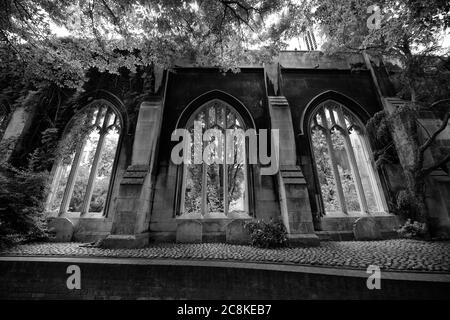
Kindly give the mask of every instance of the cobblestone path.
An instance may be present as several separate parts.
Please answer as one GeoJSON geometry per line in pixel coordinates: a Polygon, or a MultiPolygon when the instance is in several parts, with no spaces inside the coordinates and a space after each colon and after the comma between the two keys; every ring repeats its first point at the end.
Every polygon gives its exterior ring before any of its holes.
{"type": "Polygon", "coordinates": [[[87,247],[80,243],[37,243],[21,245],[2,251],[0,255],[45,256],[76,256],[162,259],[222,260],[246,262],[275,263],[324,266],[366,269],[368,265],[377,265],[383,270],[400,270],[441,272],[450,273],[450,241],[428,242],[415,240],[395,239],[397,240],[367,241],[321,242],[320,247],[304,248],[261,249],[243,245],[235,245],[219,243],[187,244],[155,244],[143,249],[104,249],[93,247],[87,247]]]}

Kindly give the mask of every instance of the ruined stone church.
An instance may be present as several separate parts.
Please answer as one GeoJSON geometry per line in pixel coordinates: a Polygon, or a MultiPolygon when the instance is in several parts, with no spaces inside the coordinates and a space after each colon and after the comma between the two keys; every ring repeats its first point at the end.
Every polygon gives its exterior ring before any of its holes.
{"type": "MultiPolygon", "coordinates": [[[[126,77],[113,80],[100,73],[93,76],[73,108],[68,108],[61,125],[60,148],[69,150],[52,164],[50,192],[46,204],[46,213],[57,232],[64,232],[69,224],[74,228],[71,240],[84,242],[102,240],[106,247],[141,247],[153,242],[218,242],[245,243],[248,238],[243,222],[255,219],[282,221],[291,241],[306,245],[318,245],[321,239],[341,240],[354,239],[354,223],[360,218],[370,218],[382,237],[389,237],[401,221],[394,213],[393,198],[403,186],[401,171],[395,164],[381,168],[375,166],[373,150],[366,128],[367,120],[385,107],[396,108],[404,102],[394,97],[385,67],[356,55],[334,58],[328,57],[317,51],[291,51],[280,53],[272,64],[242,66],[237,73],[225,72],[213,67],[195,67],[186,62],[166,70],[155,70],[151,89],[126,77]],[[194,121],[200,122],[203,130],[237,128],[245,130],[279,129],[279,168],[273,176],[260,174],[267,164],[248,163],[248,147],[244,147],[245,162],[236,164],[174,164],[171,158],[172,149],[178,142],[171,139],[174,129],[193,130],[194,121]],[[140,98],[130,97],[130,91],[137,92],[140,98]]],[[[15,151],[5,156],[11,158],[30,147],[29,134],[39,126],[39,115],[25,106],[12,109],[2,103],[0,114],[0,138],[15,142],[15,151]]],[[[450,176],[438,169],[427,180],[427,202],[436,225],[447,230],[450,224],[450,176]]],[[[439,121],[432,113],[423,115],[423,127],[435,128],[439,121]]],[[[450,134],[448,129],[438,137],[443,145],[449,145],[450,134]]]]}

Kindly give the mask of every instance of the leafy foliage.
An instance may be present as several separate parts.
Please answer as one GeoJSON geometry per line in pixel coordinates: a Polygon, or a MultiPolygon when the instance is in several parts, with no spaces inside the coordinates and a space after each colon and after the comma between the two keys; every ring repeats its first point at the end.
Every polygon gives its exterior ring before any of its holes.
{"type": "MultiPolygon", "coordinates": [[[[403,198],[411,200],[410,206],[415,207],[420,212],[418,219],[425,221],[428,215],[424,197],[425,177],[436,168],[441,168],[445,171],[450,158],[435,142],[437,135],[447,126],[449,110],[450,86],[449,50],[441,46],[442,36],[448,33],[450,22],[450,5],[448,1],[400,0],[382,0],[376,2],[381,16],[379,28],[369,28],[370,13],[366,10],[376,3],[370,0],[349,1],[345,0],[310,0],[310,7],[295,7],[300,14],[308,17],[318,25],[326,41],[322,48],[329,54],[352,53],[364,53],[376,71],[383,68],[376,58],[382,58],[387,62],[389,77],[395,85],[394,94],[410,103],[389,115],[382,113],[376,114],[368,125],[375,144],[377,165],[397,161],[393,146],[398,150],[398,156],[405,178],[405,189],[412,197],[403,198]],[[442,127],[420,142],[417,126],[420,124],[418,120],[420,110],[436,111],[437,101],[448,108],[440,117],[443,121],[442,127]],[[424,152],[432,148],[435,162],[428,167],[424,167],[424,152]]],[[[386,96],[394,93],[381,92],[386,96]]]]}
{"type": "Polygon", "coordinates": [[[263,220],[251,221],[245,223],[245,229],[249,232],[251,241],[251,245],[263,248],[271,248],[282,247],[287,246],[288,242],[287,234],[286,229],[282,221],[272,219],[268,222],[263,220]]]}
{"type": "MultiPolygon", "coordinates": [[[[208,182],[206,191],[207,197],[207,206],[209,212],[224,212],[223,185],[223,165],[210,165],[206,167],[207,180],[208,182]]],[[[202,165],[188,165],[187,167],[188,173],[186,183],[185,212],[201,212],[202,184],[202,165]]],[[[244,191],[243,187],[245,178],[242,164],[235,164],[231,165],[228,165],[228,207],[231,211],[230,205],[243,197],[244,191]]]]}
{"type": "Polygon", "coordinates": [[[43,210],[43,206],[47,193],[47,188],[48,174],[45,172],[36,173],[29,169],[25,170],[19,170],[9,166],[2,165],[0,172],[0,211],[0,247],[11,245],[18,242],[43,240],[47,238],[43,210]]]}
{"type": "Polygon", "coordinates": [[[420,217],[419,207],[418,200],[413,193],[406,189],[405,190],[401,190],[397,193],[395,201],[395,209],[396,213],[405,218],[419,219],[420,217]]]}
{"type": "Polygon", "coordinates": [[[398,156],[395,148],[392,136],[390,132],[390,126],[389,117],[386,111],[383,110],[376,113],[370,118],[366,125],[366,127],[371,144],[373,146],[375,163],[377,168],[379,168],[384,164],[398,164],[399,162],[398,156]]]}
{"type": "Polygon", "coordinates": [[[226,0],[206,1],[162,0],[144,1],[140,0],[124,1],[111,0],[93,1],[70,1],[9,0],[1,2],[0,9],[3,13],[0,19],[0,37],[9,49],[15,53],[21,63],[25,63],[27,67],[22,69],[25,77],[37,84],[42,80],[56,83],[62,87],[80,88],[86,79],[85,71],[93,67],[116,75],[123,66],[134,73],[138,66],[148,66],[154,64],[160,66],[172,66],[177,61],[188,58],[198,65],[211,65],[221,67],[226,70],[236,68],[236,62],[251,63],[256,60],[269,59],[279,47],[278,42],[272,38],[268,31],[272,24],[269,16],[280,11],[287,1],[283,0],[272,1],[248,0],[230,1],[226,0]],[[58,27],[66,37],[58,37],[54,31],[58,27]]]}
{"type": "Polygon", "coordinates": [[[59,154],[56,159],[60,160],[60,169],[63,173],[58,176],[58,185],[55,191],[55,196],[52,200],[50,211],[58,211],[61,203],[70,172],[72,169],[75,153],[79,152],[81,156],[80,164],[78,167],[73,190],[69,205],[68,210],[72,212],[81,212],[89,179],[97,150],[100,148],[99,161],[97,167],[96,175],[94,179],[94,186],[90,202],[89,212],[101,212],[104,208],[110,180],[119,137],[120,126],[115,124],[111,124],[108,130],[104,133],[102,147],[99,146],[100,132],[101,129],[95,123],[95,117],[100,117],[94,112],[102,105],[93,104],[75,115],[67,129],[64,138],[57,149],[59,154]]]}
{"type": "Polygon", "coordinates": [[[310,0],[310,7],[301,7],[297,8],[298,13],[291,13],[306,16],[317,25],[326,40],[321,48],[329,54],[348,53],[358,53],[365,52],[377,57],[383,57],[391,66],[395,66],[395,71],[390,73],[391,80],[399,85],[395,88],[397,96],[412,101],[415,106],[426,107],[438,100],[449,97],[450,82],[449,55],[448,48],[441,48],[442,38],[447,33],[450,23],[450,6],[447,1],[436,1],[430,2],[422,0],[408,1],[381,0],[375,3],[370,0],[349,1],[345,0],[332,1],[328,0],[310,0]],[[376,3],[380,11],[380,23],[379,28],[369,28],[368,23],[371,19],[367,9],[376,3]]]}
{"type": "MultiPolygon", "coordinates": [[[[339,203],[337,192],[336,181],[333,174],[333,170],[330,164],[330,158],[325,137],[320,130],[313,130],[311,139],[314,153],[316,167],[323,200],[326,212],[341,210],[339,203]]],[[[360,209],[354,180],[350,169],[343,166],[344,160],[343,156],[341,162],[337,164],[347,207],[351,211],[359,211],[360,209]]],[[[338,155],[346,155],[345,150],[343,137],[334,130],[331,135],[334,152],[338,155]]]]}
{"type": "Polygon", "coordinates": [[[411,219],[407,219],[407,220],[404,225],[400,227],[397,231],[398,235],[405,238],[424,238],[426,234],[426,229],[427,227],[425,223],[421,223],[416,221],[412,222],[411,219]]]}

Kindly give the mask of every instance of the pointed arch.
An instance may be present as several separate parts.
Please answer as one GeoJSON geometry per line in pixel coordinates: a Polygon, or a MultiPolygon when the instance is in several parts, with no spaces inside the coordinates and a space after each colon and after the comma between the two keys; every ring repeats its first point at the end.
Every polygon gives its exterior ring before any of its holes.
{"type": "Polygon", "coordinates": [[[122,132],[129,134],[130,126],[128,114],[126,108],[121,99],[114,94],[109,91],[102,89],[98,89],[87,93],[83,95],[78,99],[75,111],[75,113],[78,112],[94,101],[99,100],[107,102],[119,117],[122,125],[122,132]]]}
{"type": "Polygon", "coordinates": [[[226,103],[233,107],[242,118],[246,127],[256,129],[255,123],[249,111],[245,106],[239,99],[232,95],[226,92],[219,90],[212,90],[207,92],[206,92],[189,102],[183,110],[176,124],[176,128],[184,128],[189,120],[192,114],[200,107],[209,101],[214,100],[221,100],[226,103]]]}
{"type": "Polygon", "coordinates": [[[365,124],[371,116],[360,104],[353,99],[342,93],[332,90],[327,90],[315,96],[307,105],[304,109],[301,115],[300,122],[300,135],[303,135],[307,133],[309,129],[308,125],[315,108],[320,104],[328,100],[332,100],[340,103],[345,106],[351,111],[365,124]]]}
{"type": "MultiPolygon", "coordinates": [[[[177,129],[187,129],[191,134],[191,141],[194,141],[194,121],[202,123],[200,129],[204,135],[210,129],[218,130],[219,137],[217,141],[223,142],[223,148],[215,158],[215,162],[211,164],[199,163],[182,164],[178,167],[176,211],[176,215],[184,218],[188,217],[205,218],[248,218],[252,211],[254,198],[252,184],[253,169],[246,159],[244,162],[235,161],[228,163],[227,156],[229,149],[242,152],[243,158],[247,159],[248,153],[244,130],[256,128],[254,122],[249,112],[242,102],[233,96],[217,89],[203,94],[193,100],[185,107],[176,124],[177,129]],[[242,136],[234,136],[230,146],[226,133],[228,129],[242,130],[242,136]]],[[[204,153],[217,137],[202,142],[200,146],[193,146],[192,151],[204,153]]],[[[191,154],[193,160],[195,155],[191,154]]]]}
{"type": "Polygon", "coordinates": [[[99,218],[107,214],[112,188],[116,173],[118,160],[122,143],[124,130],[127,126],[127,119],[125,109],[119,100],[112,99],[108,94],[96,92],[94,95],[90,94],[84,96],[78,102],[73,115],[65,126],[60,143],[62,155],[55,163],[52,171],[53,177],[50,194],[47,203],[47,211],[54,215],[62,215],[68,213],[76,213],[82,216],[86,214],[97,214],[99,218]]]}
{"type": "Polygon", "coordinates": [[[360,213],[364,214],[388,211],[387,205],[382,188],[380,179],[374,164],[373,156],[369,142],[367,138],[364,122],[361,118],[368,119],[368,114],[352,100],[345,99],[333,92],[318,96],[309,105],[302,119],[303,134],[308,135],[314,167],[315,179],[320,191],[322,207],[326,214],[341,214],[360,213]],[[346,100],[351,107],[341,102],[346,100]],[[338,101],[329,97],[338,97],[338,101]]]}

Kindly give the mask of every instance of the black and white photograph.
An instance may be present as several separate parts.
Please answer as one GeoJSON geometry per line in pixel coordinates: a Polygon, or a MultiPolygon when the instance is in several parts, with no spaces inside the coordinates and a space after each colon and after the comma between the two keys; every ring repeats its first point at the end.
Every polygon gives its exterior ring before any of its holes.
{"type": "Polygon", "coordinates": [[[450,300],[450,2],[441,0],[0,0],[0,298],[21,308],[17,301],[70,300],[144,300],[137,304],[158,309],[166,319],[282,319],[280,312],[290,309],[295,313],[309,302],[315,311],[333,308],[324,301],[351,300],[356,304],[369,300],[450,300]]]}

